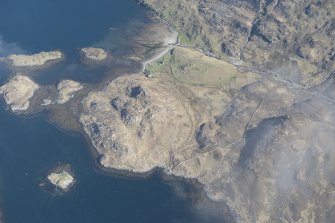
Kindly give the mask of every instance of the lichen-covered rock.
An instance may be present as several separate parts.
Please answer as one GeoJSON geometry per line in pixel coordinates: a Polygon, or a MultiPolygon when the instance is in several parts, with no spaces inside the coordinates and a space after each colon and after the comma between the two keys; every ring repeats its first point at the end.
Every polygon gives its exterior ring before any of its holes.
{"type": "Polygon", "coordinates": [[[12,55],[8,56],[8,60],[10,60],[12,66],[16,67],[35,66],[41,66],[51,61],[55,61],[59,60],[63,58],[63,54],[59,51],[51,51],[49,52],[41,52],[36,54],[30,55],[22,55],[24,54],[16,55],[12,55]]]}
{"type": "Polygon", "coordinates": [[[24,111],[28,109],[29,107],[29,100],[33,97],[36,90],[40,87],[33,81],[28,77],[21,74],[17,74],[16,76],[11,79],[5,84],[0,87],[0,92],[4,97],[6,102],[10,107],[12,111],[24,111]]]}

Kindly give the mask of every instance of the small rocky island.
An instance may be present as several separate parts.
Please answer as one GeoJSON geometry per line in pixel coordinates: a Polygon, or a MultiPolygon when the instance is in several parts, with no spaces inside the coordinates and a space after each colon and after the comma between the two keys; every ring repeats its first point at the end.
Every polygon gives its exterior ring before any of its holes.
{"type": "Polygon", "coordinates": [[[63,165],[56,167],[47,177],[48,181],[56,187],[60,189],[64,192],[66,192],[70,190],[71,188],[75,183],[75,181],[73,173],[69,165],[63,165]]]}
{"type": "Polygon", "coordinates": [[[74,97],[78,91],[80,91],[84,86],[78,82],[71,80],[62,80],[57,83],[52,85],[39,85],[35,82],[26,74],[18,73],[6,83],[0,86],[0,94],[2,94],[7,104],[12,111],[18,113],[29,113],[33,112],[40,110],[38,104],[43,107],[56,104],[61,105],[66,103],[74,97]]]}
{"type": "Polygon", "coordinates": [[[61,80],[57,85],[58,94],[57,103],[59,104],[63,104],[67,102],[72,98],[74,97],[75,92],[76,92],[82,89],[83,87],[80,83],[70,80],[61,80]]]}
{"type": "Polygon", "coordinates": [[[22,74],[17,74],[5,84],[0,87],[0,94],[3,94],[4,98],[6,102],[10,107],[12,111],[24,111],[28,109],[29,107],[29,100],[33,97],[36,90],[38,90],[39,86],[33,81],[28,77],[22,74]]]}
{"type": "Polygon", "coordinates": [[[87,48],[82,48],[81,51],[85,57],[87,59],[98,62],[101,61],[105,60],[108,56],[108,54],[104,49],[91,47],[85,47],[87,48]]]}
{"type": "Polygon", "coordinates": [[[30,55],[18,54],[20,55],[11,55],[6,58],[10,61],[11,66],[18,67],[42,66],[49,62],[53,61],[53,62],[61,60],[63,57],[63,53],[57,50],[55,51],[45,52],[41,52],[36,54],[30,55]]]}

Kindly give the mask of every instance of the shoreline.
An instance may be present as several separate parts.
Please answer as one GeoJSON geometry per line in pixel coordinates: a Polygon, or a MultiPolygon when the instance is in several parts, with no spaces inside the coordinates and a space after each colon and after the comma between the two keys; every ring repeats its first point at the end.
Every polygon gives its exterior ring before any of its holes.
{"type": "Polygon", "coordinates": [[[167,54],[173,49],[174,49],[176,45],[172,45],[174,44],[168,46],[159,53],[158,53],[154,56],[143,62],[142,63],[142,72],[145,72],[146,68],[146,66],[150,63],[154,62],[165,56],[167,54]]]}
{"type": "MultiPolygon", "coordinates": [[[[99,174],[120,178],[133,179],[133,180],[140,179],[145,179],[157,174],[163,180],[169,178],[169,182],[184,182],[188,185],[197,188],[204,188],[204,185],[200,183],[194,178],[187,178],[175,175],[162,167],[156,167],[147,172],[141,173],[128,170],[123,170],[103,167],[98,161],[99,154],[86,133],[83,128],[64,128],[63,125],[52,118],[53,114],[53,110],[44,109],[40,110],[36,113],[31,114],[24,112],[20,114],[13,113],[6,109],[9,114],[26,119],[34,118],[38,116],[42,117],[46,121],[54,127],[66,134],[83,137],[89,149],[90,163],[95,172],[99,174]]],[[[136,75],[143,75],[148,64],[156,61],[163,57],[178,45],[178,33],[168,24],[169,29],[173,30],[173,36],[167,35],[163,42],[163,46],[157,48],[155,54],[141,62],[141,67],[138,73],[133,73],[136,75]]],[[[115,79],[106,77],[106,79],[102,80],[98,83],[93,83],[89,88],[89,92],[96,91],[97,86],[106,86],[111,81],[115,79]]],[[[53,64],[54,60],[41,66],[28,68],[29,70],[42,69],[53,64]]],[[[207,193],[203,190],[208,201],[214,202],[216,201],[211,200],[207,193]]],[[[64,53],[62,58],[59,62],[65,60],[65,56],[64,53]]],[[[80,113],[75,115],[77,121],[80,113]]],[[[163,20],[159,19],[160,22],[167,24],[163,20]]],[[[130,75],[126,73],[117,77],[125,75],[130,75]]],[[[6,103],[4,103],[4,107],[6,107],[6,103]]],[[[11,67],[8,68],[13,71],[11,67]]],[[[80,101],[84,99],[82,97],[80,101]]],[[[62,111],[65,108],[61,108],[62,111]]],[[[197,197],[197,194],[193,195],[197,197]]]]}
{"type": "Polygon", "coordinates": [[[146,60],[142,62],[142,72],[144,72],[148,64],[156,61],[163,57],[178,45],[178,37],[179,35],[177,31],[173,29],[173,27],[169,25],[168,26],[168,27],[173,34],[173,36],[167,36],[164,40],[163,45],[161,51],[146,60]]]}
{"type": "MultiPolygon", "coordinates": [[[[176,184],[181,182],[186,185],[187,188],[192,188],[192,191],[203,189],[203,185],[199,183],[196,179],[177,176],[170,174],[162,168],[157,167],[147,172],[143,173],[132,172],[127,170],[122,170],[110,168],[105,168],[97,162],[97,152],[83,128],[77,129],[65,128],[60,124],[51,118],[54,115],[52,110],[46,109],[42,107],[38,109],[36,113],[32,110],[29,110],[18,113],[13,113],[9,108],[7,104],[2,97],[0,100],[0,104],[3,110],[11,116],[21,119],[43,119],[48,124],[67,135],[74,137],[82,137],[88,147],[89,163],[88,165],[98,174],[108,176],[106,177],[123,178],[129,180],[144,180],[158,175],[160,181],[170,186],[174,192],[176,196],[186,200],[191,200],[189,196],[184,198],[182,194],[178,194],[175,190],[176,184]]],[[[36,75],[36,71],[46,69],[52,66],[55,66],[66,61],[66,55],[62,53],[62,59],[51,61],[39,66],[33,66],[17,67],[10,65],[5,57],[2,61],[0,57],[0,63],[3,63],[10,71],[7,81],[18,71],[27,69],[28,77],[33,77],[36,75]]],[[[163,47],[159,48],[153,56],[145,60],[135,67],[140,71],[135,75],[142,75],[146,68],[147,64],[151,63],[163,57],[171,51],[176,46],[178,37],[177,35],[175,43],[170,43],[169,40],[165,40],[163,47]]],[[[105,77],[101,82],[92,84],[89,91],[96,91],[100,86],[105,85],[115,78],[105,77]]],[[[2,219],[5,215],[0,208],[0,223],[3,223],[2,219]]],[[[200,197],[199,193],[194,193],[191,197],[200,197]]],[[[117,78],[124,75],[130,75],[126,73],[125,74],[117,75],[117,78]]],[[[206,195],[208,202],[212,202],[212,200],[206,195]]],[[[41,86],[53,86],[51,85],[39,84],[41,86]]],[[[62,78],[58,81],[64,80],[62,78]]],[[[80,113],[75,116],[78,117],[80,113]]],[[[61,108],[63,111],[65,108],[61,108]]],[[[198,198],[194,199],[198,201],[198,198]]],[[[203,190],[201,195],[203,195],[203,190]]],[[[199,200],[205,199],[203,198],[199,200]]]]}
{"type": "MultiPolygon", "coordinates": [[[[73,130],[65,129],[61,127],[56,123],[51,121],[48,116],[49,115],[47,111],[43,111],[28,117],[20,114],[20,118],[38,118],[38,116],[55,128],[63,133],[72,137],[78,137],[82,138],[87,146],[89,159],[89,165],[92,170],[97,174],[118,179],[124,179],[132,181],[145,180],[155,176],[158,176],[160,180],[164,183],[169,185],[173,189],[175,194],[179,197],[190,201],[192,205],[192,208],[196,209],[203,205],[212,205],[216,204],[221,205],[228,210],[225,206],[224,202],[213,200],[209,197],[207,193],[204,189],[204,185],[194,178],[186,178],[182,176],[178,176],[173,174],[169,174],[164,168],[160,167],[156,167],[149,171],[141,173],[137,172],[133,172],[128,170],[124,170],[112,168],[106,168],[99,164],[97,159],[99,154],[97,152],[86,133],[81,129],[77,130],[73,130]],[[190,189],[190,190],[185,198],[185,194],[180,194],[177,187],[181,184],[190,189]]],[[[77,170],[73,170],[74,172],[77,170]]]]}

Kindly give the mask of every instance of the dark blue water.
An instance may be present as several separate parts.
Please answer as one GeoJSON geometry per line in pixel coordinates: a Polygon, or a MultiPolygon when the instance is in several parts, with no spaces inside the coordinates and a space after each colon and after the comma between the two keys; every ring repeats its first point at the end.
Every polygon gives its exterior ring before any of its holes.
{"type": "Polygon", "coordinates": [[[103,38],[106,33],[111,27],[115,28],[120,27],[128,23],[129,21],[143,19],[143,11],[134,2],[134,0],[41,0],[0,0],[0,33],[5,41],[16,44],[29,52],[38,52],[44,50],[52,50],[56,49],[67,50],[81,47],[89,45],[103,38]]]}
{"type": "Polygon", "coordinates": [[[0,130],[0,182],[1,194],[6,223],[18,223],[22,222],[29,223],[41,222],[45,223],[74,222],[83,223],[116,222],[120,223],[127,222],[141,222],[145,223],[152,222],[195,222],[188,202],[176,197],[170,187],[162,182],[158,176],[153,176],[147,179],[128,180],[101,174],[94,170],[88,148],[84,139],[78,135],[70,135],[63,132],[47,123],[42,115],[30,118],[18,118],[1,109],[0,114],[1,119],[0,130]],[[39,185],[45,178],[47,172],[60,163],[69,163],[73,168],[77,183],[71,191],[67,194],[57,196],[42,189],[39,185]]]}
{"type": "MultiPolygon", "coordinates": [[[[83,47],[93,46],[110,34],[113,29],[116,37],[130,25],[136,23],[144,23],[148,20],[143,10],[132,0],[56,0],[0,0],[0,57],[19,53],[30,54],[42,51],[48,51],[58,49],[65,53],[66,60],[53,66],[47,71],[43,70],[39,71],[34,74],[34,79],[41,84],[52,84],[56,82],[60,79],[68,78],[82,82],[98,82],[109,67],[104,67],[94,72],[81,64],[80,65],[79,49],[83,47]]],[[[107,44],[109,49],[115,49],[119,52],[125,51],[127,42],[126,38],[113,38],[107,44]]]]}
{"type": "MultiPolygon", "coordinates": [[[[177,197],[169,186],[162,181],[159,176],[154,175],[146,179],[124,179],[107,176],[96,171],[93,165],[86,141],[80,136],[64,132],[49,124],[43,114],[28,118],[18,117],[7,112],[2,101],[0,107],[0,207],[4,213],[6,223],[102,223],[110,222],[119,223],[149,223],[153,222],[167,223],[176,222],[181,223],[196,222],[189,202],[177,197]],[[48,171],[59,164],[71,164],[77,183],[71,191],[62,195],[56,195],[51,191],[40,188],[39,184],[44,181],[48,171]]],[[[143,21],[143,11],[131,0],[0,0],[0,56],[15,52],[27,52],[31,53],[46,50],[60,49],[68,54],[67,60],[62,64],[41,72],[39,77],[32,76],[41,82],[50,83],[69,76],[73,79],[81,80],[83,73],[88,76],[90,72],[94,75],[93,71],[82,70],[82,66],[78,64],[72,55],[79,47],[91,45],[104,37],[110,27],[117,27],[126,26],[129,21],[143,21]]],[[[0,82],[5,81],[8,76],[8,72],[4,67],[0,67],[0,82]]]]}

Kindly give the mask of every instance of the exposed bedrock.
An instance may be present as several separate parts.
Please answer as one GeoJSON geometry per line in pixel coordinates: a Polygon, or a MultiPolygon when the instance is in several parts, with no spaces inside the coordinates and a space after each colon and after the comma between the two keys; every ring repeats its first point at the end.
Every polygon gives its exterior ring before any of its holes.
{"type": "Polygon", "coordinates": [[[150,80],[144,77],[131,76],[118,79],[110,83],[103,91],[90,93],[83,101],[84,109],[84,113],[81,115],[80,120],[85,130],[90,137],[100,156],[100,162],[104,167],[108,167],[125,170],[133,170],[137,172],[147,172],[156,167],[166,167],[165,161],[168,161],[171,152],[176,151],[183,142],[182,140],[188,136],[192,130],[188,123],[190,122],[182,103],[171,96],[171,92],[168,87],[163,85],[158,81],[150,80]]]}

